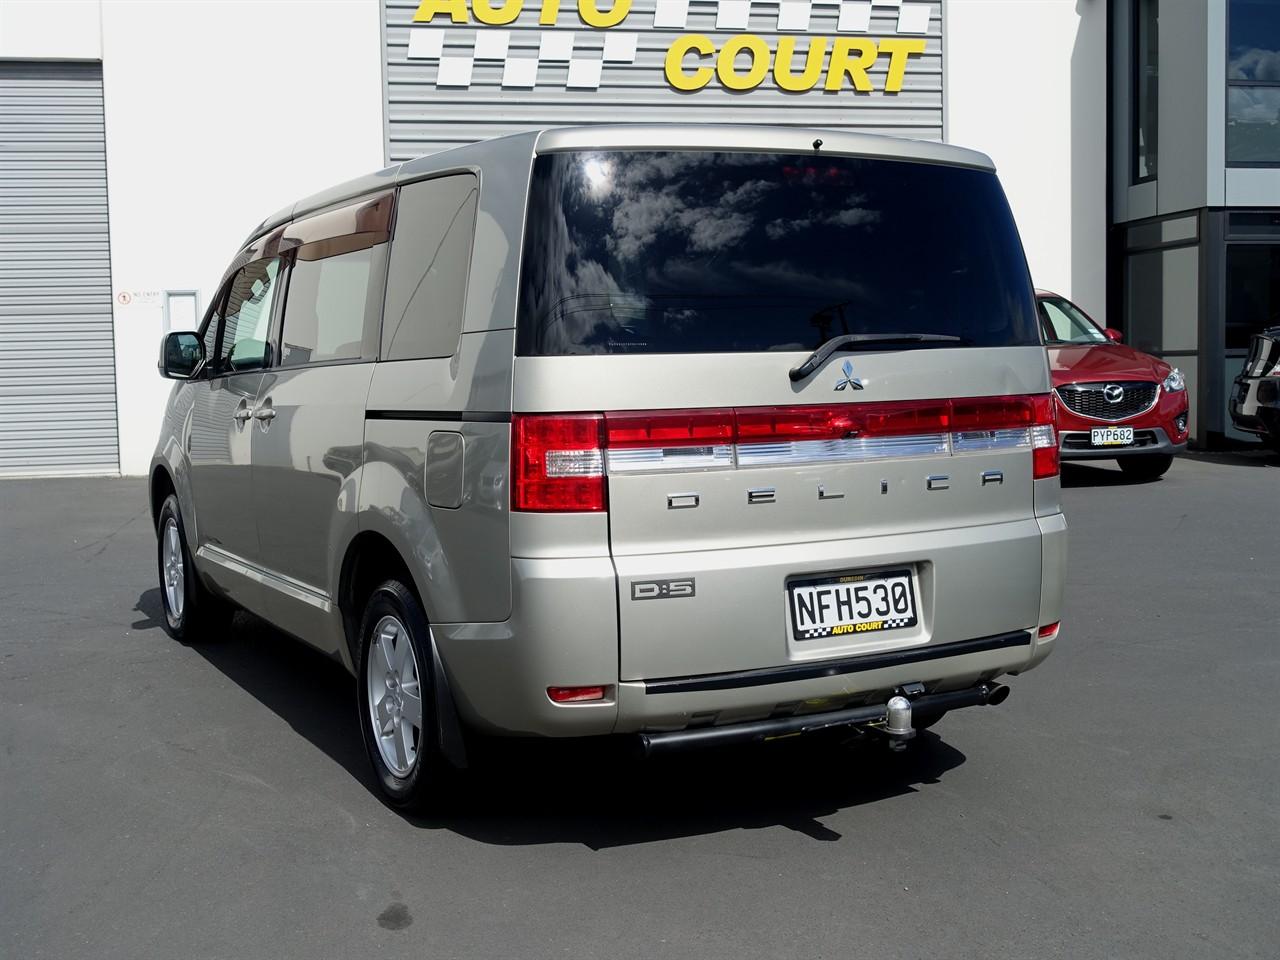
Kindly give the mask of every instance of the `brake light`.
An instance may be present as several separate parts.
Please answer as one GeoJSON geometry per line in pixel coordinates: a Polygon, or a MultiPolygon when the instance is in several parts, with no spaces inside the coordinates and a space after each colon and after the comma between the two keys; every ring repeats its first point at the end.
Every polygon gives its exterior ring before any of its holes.
{"type": "Polygon", "coordinates": [[[1031,428],[1033,455],[1033,479],[1043,479],[1059,475],[1060,469],[1060,457],[1056,425],[1057,417],[1056,405],[1052,394],[1032,395],[1033,417],[1031,428]]]}
{"type": "Polygon", "coordinates": [[[514,510],[541,512],[584,512],[603,511],[606,503],[602,431],[603,418],[597,414],[553,415],[515,414],[512,420],[512,506],[514,510]]]}

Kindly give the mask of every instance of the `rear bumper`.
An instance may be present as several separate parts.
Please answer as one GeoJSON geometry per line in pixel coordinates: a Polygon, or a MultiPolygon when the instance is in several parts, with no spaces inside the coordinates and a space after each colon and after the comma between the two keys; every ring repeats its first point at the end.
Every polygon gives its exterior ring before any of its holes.
{"type": "Polygon", "coordinates": [[[1135,427],[1135,445],[1120,447],[1090,447],[1090,431],[1060,430],[1060,458],[1065,461],[1116,459],[1122,457],[1149,455],[1175,455],[1185,452],[1187,448],[1186,440],[1180,443],[1172,442],[1165,430],[1160,427],[1149,428],[1135,427]]]}
{"type": "MultiPolygon", "coordinates": [[[[947,578],[964,582],[929,585],[943,601],[929,620],[956,623],[966,614],[970,624],[1017,625],[1020,630],[974,635],[984,628],[946,630],[958,640],[942,639],[936,629],[920,643],[905,638],[869,649],[823,657],[787,658],[782,646],[773,658],[729,672],[710,672],[688,657],[690,672],[679,676],[657,671],[620,683],[618,574],[610,557],[512,559],[513,618],[503,623],[433,624],[433,631],[462,719],[474,728],[496,734],[565,737],[667,731],[745,723],[884,703],[896,687],[919,682],[929,694],[951,692],[1034,667],[1050,653],[1054,640],[1035,637],[1035,626],[1060,620],[1067,534],[1061,513],[1010,524],[912,535],[934,558],[935,575],[948,549],[959,552],[947,578]],[[982,563],[992,537],[1012,544],[1025,543],[1033,553],[1015,549],[1019,587],[999,604],[981,603],[964,608],[965,596],[988,597],[998,593],[996,577],[1011,577],[1007,564],[982,563]],[[608,686],[604,701],[552,703],[546,693],[548,686],[608,686]]],[[[823,549],[853,551],[858,544],[785,547],[811,555],[823,549]]],[[[778,644],[784,643],[776,626],[755,625],[778,644]]],[[[808,556],[808,561],[838,570],[839,564],[808,556]]],[[[895,538],[897,556],[912,556],[895,538]]]]}
{"type": "Polygon", "coordinates": [[[1049,640],[1038,644],[1030,631],[1018,631],[1007,634],[946,644],[928,645],[761,671],[629,682],[619,685],[619,722],[615,729],[619,733],[652,733],[692,729],[720,729],[871,706],[881,709],[894,690],[909,683],[922,683],[930,695],[968,689],[982,682],[1028,669],[1048,654],[1049,640]]]}

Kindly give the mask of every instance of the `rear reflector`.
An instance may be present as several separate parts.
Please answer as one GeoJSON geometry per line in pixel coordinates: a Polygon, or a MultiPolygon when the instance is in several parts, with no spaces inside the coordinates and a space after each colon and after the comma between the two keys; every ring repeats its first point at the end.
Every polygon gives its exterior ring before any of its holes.
{"type": "Polygon", "coordinates": [[[595,686],[565,687],[547,687],[547,695],[554,703],[566,703],[596,701],[602,701],[605,697],[606,687],[602,685],[595,686]]]}
{"type": "Polygon", "coordinates": [[[1060,622],[1056,622],[1039,627],[1038,632],[1038,639],[1042,640],[1056,638],[1059,632],[1060,626],[1060,622]]]}
{"type": "Polygon", "coordinates": [[[587,414],[513,415],[512,508],[520,511],[563,512],[604,511],[606,502],[605,474],[703,469],[924,456],[1031,447],[1035,480],[1059,474],[1055,405],[1051,394],[937,400],[874,402],[756,408],[728,408],[587,414]]]}

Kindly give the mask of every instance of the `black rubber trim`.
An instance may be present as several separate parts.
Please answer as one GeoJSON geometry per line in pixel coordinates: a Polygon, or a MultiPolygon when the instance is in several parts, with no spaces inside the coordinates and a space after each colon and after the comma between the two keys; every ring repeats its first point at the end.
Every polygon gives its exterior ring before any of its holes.
{"type": "Polygon", "coordinates": [[[501,423],[511,422],[511,412],[485,411],[440,411],[418,410],[365,410],[365,420],[397,420],[501,423]]]}
{"type": "Polygon", "coordinates": [[[850,674],[1031,644],[1032,636],[1028,630],[938,645],[926,645],[900,650],[874,653],[839,660],[797,664],[783,667],[644,681],[646,694],[683,693],[741,688],[850,674]]]}

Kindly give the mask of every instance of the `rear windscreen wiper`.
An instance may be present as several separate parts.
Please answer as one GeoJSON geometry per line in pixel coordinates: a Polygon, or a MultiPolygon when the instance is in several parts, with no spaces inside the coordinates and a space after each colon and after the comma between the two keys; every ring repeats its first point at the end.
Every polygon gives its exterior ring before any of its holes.
{"type": "Polygon", "coordinates": [[[841,350],[856,349],[866,346],[901,343],[963,343],[962,338],[957,336],[917,333],[886,333],[882,334],[847,334],[834,337],[825,342],[803,362],[789,371],[791,381],[798,382],[811,374],[836,352],[841,350]]]}

